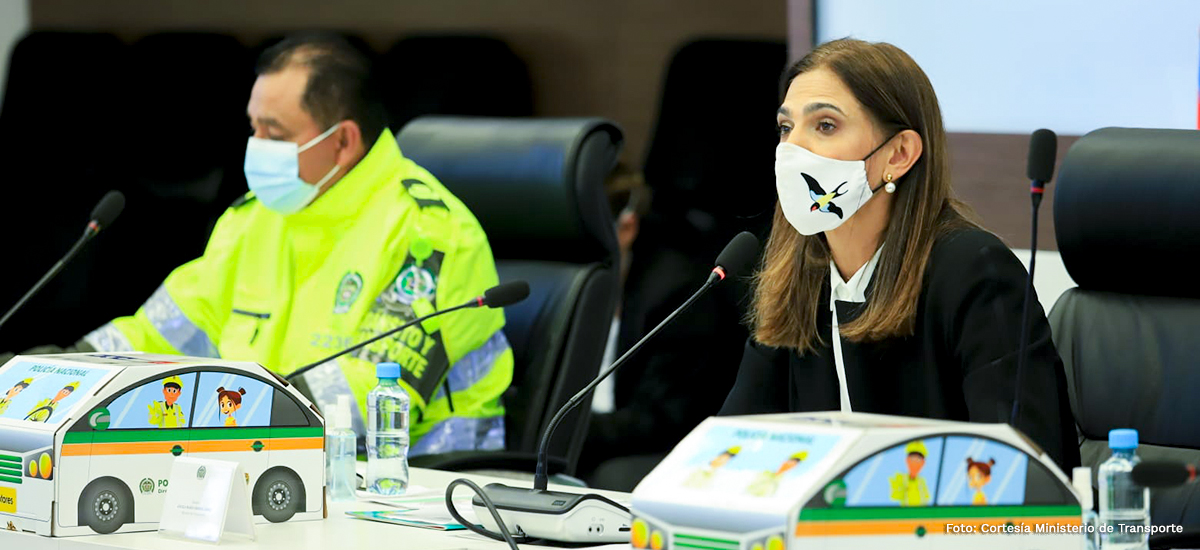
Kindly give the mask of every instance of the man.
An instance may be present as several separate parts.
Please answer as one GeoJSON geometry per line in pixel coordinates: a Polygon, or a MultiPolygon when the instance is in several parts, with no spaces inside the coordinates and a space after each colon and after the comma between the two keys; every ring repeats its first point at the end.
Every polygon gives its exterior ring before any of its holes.
{"type": "MultiPolygon", "coordinates": [[[[738,324],[742,316],[737,305],[737,281],[729,280],[700,299],[596,389],[589,429],[578,468],[580,477],[596,488],[631,491],[675,445],[704,419],[717,413],[731,388],[744,347],[746,329],[738,324]]],[[[683,221],[663,217],[652,209],[653,196],[639,172],[619,165],[605,183],[621,253],[620,272],[622,295],[605,354],[604,365],[611,363],[691,296],[707,279],[713,258],[700,258],[679,248],[677,240],[666,232],[683,221]]]]}
{"type": "Polygon", "coordinates": [[[148,423],[159,428],[178,428],[187,426],[185,416],[181,406],[175,405],[182,392],[182,379],[178,376],[171,376],[162,380],[164,401],[154,401],[148,404],[148,423]]]}
{"type": "MultiPolygon", "coordinates": [[[[432,175],[403,156],[385,122],[385,112],[371,82],[367,59],[341,38],[315,35],[287,39],[262,53],[247,110],[253,134],[248,143],[245,170],[251,192],[237,202],[218,220],[203,257],[177,268],[134,316],[115,319],[84,338],[99,351],[135,350],[256,361],[283,375],[428,312],[465,302],[498,282],[488,242],[476,219],[432,175]]],[[[413,399],[412,454],[502,448],[504,440],[502,393],[511,382],[513,354],[501,331],[504,321],[502,309],[478,309],[448,314],[309,371],[302,382],[317,403],[335,402],[338,393],[351,393],[358,401],[356,423],[362,435],[367,392],[376,384],[374,363],[393,360],[404,367],[401,382],[413,399]]]]}
{"type": "Polygon", "coordinates": [[[59,403],[73,393],[80,385],[82,381],[75,381],[66,385],[61,389],[51,398],[46,398],[38,401],[32,409],[25,415],[25,420],[36,422],[46,422],[50,417],[59,403]]]}

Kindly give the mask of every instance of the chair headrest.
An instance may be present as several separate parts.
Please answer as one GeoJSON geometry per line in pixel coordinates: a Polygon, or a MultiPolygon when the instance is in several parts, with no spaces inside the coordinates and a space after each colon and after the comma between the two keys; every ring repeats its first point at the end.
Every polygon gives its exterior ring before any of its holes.
{"type": "Polygon", "coordinates": [[[1179,268],[1183,263],[1200,255],[1200,131],[1156,129],[1103,128],[1084,135],[1070,148],[1064,160],[1054,196],[1054,221],[1059,252],[1070,275],[1082,289],[1129,294],[1200,298],[1200,287],[1192,270],[1179,268]]]}
{"type": "Polygon", "coordinates": [[[398,133],[397,140],[403,154],[432,173],[474,213],[486,233],[496,258],[563,261],[579,263],[615,260],[618,253],[611,212],[603,190],[604,179],[614,166],[624,140],[621,131],[614,123],[596,118],[523,119],[429,116],[415,118],[398,133]]]}

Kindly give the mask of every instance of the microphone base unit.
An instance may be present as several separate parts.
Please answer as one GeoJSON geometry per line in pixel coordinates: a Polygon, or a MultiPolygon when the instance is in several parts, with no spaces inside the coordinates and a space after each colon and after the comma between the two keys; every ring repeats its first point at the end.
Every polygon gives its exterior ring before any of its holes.
{"type": "MultiPolygon", "coordinates": [[[[512,487],[494,482],[483,488],[495,506],[505,524],[514,535],[543,540],[574,543],[621,543],[630,541],[631,517],[628,508],[606,497],[593,493],[583,494],[512,487]]],[[[496,533],[499,529],[481,498],[474,496],[472,502],[479,524],[496,533]]]]}

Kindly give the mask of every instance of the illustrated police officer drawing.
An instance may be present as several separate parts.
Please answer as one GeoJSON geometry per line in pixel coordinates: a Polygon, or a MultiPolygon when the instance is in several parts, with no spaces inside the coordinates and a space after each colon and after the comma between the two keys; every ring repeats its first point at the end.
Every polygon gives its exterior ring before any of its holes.
{"type": "Polygon", "coordinates": [[[770,497],[775,495],[778,490],[781,481],[787,473],[808,458],[808,452],[802,450],[787,457],[781,465],[774,471],[763,471],[758,474],[755,479],[747,488],[747,493],[751,495],[762,497],[770,497]]]}
{"type": "Polygon", "coordinates": [[[12,400],[33,382],[33,378],[26,378],[19,381],[5,393],[4,397],[0,397],[0,415],[2,415],[8,408],[12,400]]]}
{"type": "Polygon", "coordinates": [[[685,481],[683,485],[690,488],[701,489],[709,487],[717,473],[741,452],[741,446],[733,446],[723,451],[707,464],[693,471],[685,481]]]}
{"type": "Polygon", "coordinates": [[[46,398],[38,401],[32,409],[25,415],[25,420],[36,422],[45,422],[49,419],[59,403],[73,393],[80,385],[82,381],[75,381],[66,385],[61,389],[51,398],[46,398]]]}
{"type": "Polygon", "coordinates": [[[186,418],[181,406],[176,404],[182,392],[182,381],[178,375],[163,378],[162,385],[163,401],[152,401],[148,406],[148,423],[159,428],[175,428],[186,427],[186,418]]]}
{"type": "Polygon", "coordinates": [[[900,506],[923,506],[928,505],[931,499],[927,483],[920,473],[924,467],[928,453],[926,446],[921,440],[909,442],[905,448],[906,454],[905,462],[908,473],[899,472],[890,477],[891,489],[891,499],[899,502],[900,506]]]}

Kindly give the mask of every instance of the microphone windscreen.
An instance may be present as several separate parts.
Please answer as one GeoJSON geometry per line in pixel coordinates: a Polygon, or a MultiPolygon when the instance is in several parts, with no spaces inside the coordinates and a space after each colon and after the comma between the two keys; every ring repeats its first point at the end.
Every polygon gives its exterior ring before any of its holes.
{"type": "Polygon", "coordinates": [[[498,308],[505,307],[520,302],[529,296],[530,292],[530,287],[526,281],[512,281],[495,286],[485,291],[483,297],[483,304],[490,308],[498,308]]]}
{"type": "Polygon", "coordinates": [[[1191,471],[1185,463],[1166,461],[1144,461],[1134,466],[1131,473],[1132,480],[1142,486],[1154,488],[1164,488],[1182,485],[1191,479],[1191,471]]]}
{"type": "Polygon", "coordinates": [[[759,249],[759,241],[752,233],[743,231],[735,236],[726,246],[717,258],[715,263],[724,270],[727,276],[736,276],[744,272],[757,256],[759,249]]]}
{"type": "Polygon", "coordinates": [[[125,204],[125,196],[119,191],[114,191],[107,192],[99,203],[95,207],[90,216],[89,221],[94,222],[101,227],[106,227],[111,224],[124,208],[125,204]]]}
{"type": "Polygon", "coordinates": [[[1027,169],[1028,179],[1045,183],[1052,179],[1056,159],[1057,143],[1057,137],[1053,131],[1046,129],[1039,129],[1031,135],[1027,169]]]}

